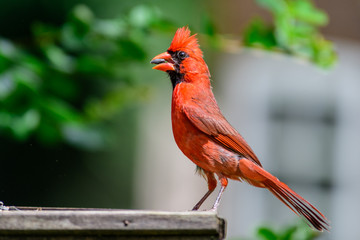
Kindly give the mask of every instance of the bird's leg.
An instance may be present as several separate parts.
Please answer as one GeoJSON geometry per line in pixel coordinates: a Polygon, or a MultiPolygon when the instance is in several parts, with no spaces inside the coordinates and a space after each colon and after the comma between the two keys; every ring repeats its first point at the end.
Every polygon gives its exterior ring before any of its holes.
{"type": "Polygon", "coordinates": [[[227,178],[223,177],[220,178],[221,186],[221,187],[218,195],[214,204],[212,208],[212,210],[217,210],[218,207],[220,203],[221,197],[224,191],[228,184],[228,182],[227,178]]]}
{"type": "Polygon", "coordinates": [[[208,184],[208,191],[193,208],[192,211],[194,211],[198,210],[203,203],[210,195],[213,192],[217,185],[217,182],[215,177],[213,173],[208,172],[204,171],[204,173],[206,176],[208,184]]]}
{"type": "Polygon", "coordinates": [[[214,189],[210,190],[200,199],[200,201],[193,207],[192,211],[194,211],[198,210],[203,203],[210,195],[214,190],[214,189]]]}

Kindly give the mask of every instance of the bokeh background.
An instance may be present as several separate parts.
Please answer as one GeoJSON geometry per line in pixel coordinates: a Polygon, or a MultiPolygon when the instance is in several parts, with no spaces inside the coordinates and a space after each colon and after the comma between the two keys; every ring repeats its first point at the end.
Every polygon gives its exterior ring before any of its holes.
{"type": "MultiPolygon", "coordinates": [[[[259,49],[242,47],[240,43],[253,18],[260,15],[266,24],[273,21],[271,14],[254,1],[163,1],[72,0],[54,1],[30,0],[1,0],[0,14],[0,199],[5,205],[142,209],[185,211],[191,209],[207,189],[205,181],[195,174],[195,167],[177,148],[172,136],[170,117],[171,85],[165,73],[151,70],[149,59],[166,50],[177,27],[188,25],[193,32],[198,32],[203,50],[212,75],[213,90],[223,113],[233,125],[248,141],[265,167],[320,209],[332,222],[332,232],[322,234],[318,239],[359,239],[358,219],[360,196],[359,180],[360,106],[360,0],[317,0],[314,4],[328,14],[329,20],[319,31],[335,45],[338,60],[333,66],[324,68],[321,63],[313,64],[300,57],[286,55],[277,49],[265,52],[266,44],[259,49]]],[[[260,226],[268,226],[276,232],[283,232],[288,226],[299,225],[297,217],[268,192],[232,180],[224,195],[218,214],[228,220],[228,239],[257,239],[255,231],[260,226]]],[[[204,209],[211,207],[216,194],[204,204],[204,209]]],[[[300,232],[298,239],[304,239],[304,233],[300,232]]]]}

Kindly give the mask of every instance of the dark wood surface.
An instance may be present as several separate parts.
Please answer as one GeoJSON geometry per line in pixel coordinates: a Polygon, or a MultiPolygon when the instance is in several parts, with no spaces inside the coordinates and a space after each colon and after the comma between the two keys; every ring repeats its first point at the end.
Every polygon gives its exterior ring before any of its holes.
{"type": "Polygon", "coordinates": [[[20,239],[31,240],[41,240],[45,239],[68,240],[82,239],[86,240],[99,239],[189,239],[224,239],[225,235],[225,221],[217,216],[215,211],[181,212],[151,211],[135,210],[93,209],[39,208],[19,207],[18,210],[13,209],[0,211],[0,240],[20,239]]]}

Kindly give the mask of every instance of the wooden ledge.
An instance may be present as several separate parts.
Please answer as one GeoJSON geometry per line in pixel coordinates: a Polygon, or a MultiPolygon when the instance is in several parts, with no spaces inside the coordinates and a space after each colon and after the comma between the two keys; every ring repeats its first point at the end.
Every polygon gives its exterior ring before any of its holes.
{"type": "Polygon", "coordinates": [[[67,240],[84,239],[88,240],[97,239],[175,239],[224,239],[225,235],[225,221],[217,216],[217,213],[212,211],[186,212],[175,212],[131,210],[95,209],[76,209],[54,208],[38,208],[20,207],[19,210],[0,211],[0,239],[4,240],[17,239],[32,239],[30,240],[55,239],[67,240]]]}

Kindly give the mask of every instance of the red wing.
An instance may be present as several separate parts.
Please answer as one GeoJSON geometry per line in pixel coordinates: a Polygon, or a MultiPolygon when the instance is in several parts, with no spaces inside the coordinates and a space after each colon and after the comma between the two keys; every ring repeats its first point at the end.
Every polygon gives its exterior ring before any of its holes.
{"type": "Polygon", "coordinates": [[[184,111],[189,120],[195,125],[198,129],[207,134],[225,147],[247,158],[260,166],[262,165],[250,147],[244,139],[227,121],[221,113],[216,105],[216,108],[212,108],[208,106],[204,107],[198,105],[194,107],[192,106],[185,106],[184,111]]]}

